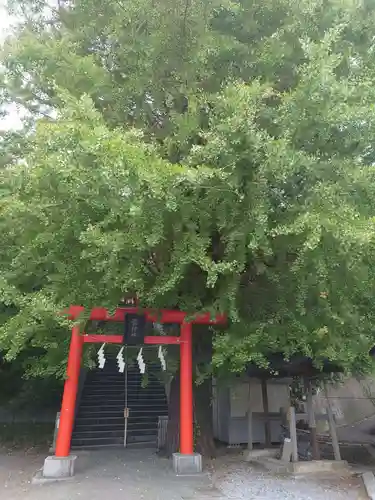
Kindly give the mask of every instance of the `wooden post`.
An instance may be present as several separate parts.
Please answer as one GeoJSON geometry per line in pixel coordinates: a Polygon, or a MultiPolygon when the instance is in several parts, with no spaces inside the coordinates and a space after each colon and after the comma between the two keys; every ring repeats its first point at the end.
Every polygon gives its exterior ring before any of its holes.
{"type": "Polygon", "coordinates": [[[247,448],[250,452],[253,448],[253,442],[252,421],[252,417],[251,396],[251,383],[249,380],[249,385],[248,404],[247,419],[248,439],[248,443],[247,448]]]}
{"type": "Polygon", "coordinates": [[[268,391],[267,388],[267,379],[261,379],[262,398],[263,402],[264,419],[265,439],[265,444],[266,448],[270,448],[271,446],[271,429],[269,417],[268,391]]]}
{"type": "Polygon", "coordinates": [[[310,439],[312,450],[312,456],[313,460],[320,460],[320,452],[318,443],[317,439],[316,422],[313,406],[313,394],[312,383],[311,379],[307,378],[305,380],[305,386],[307,394],[307,406],[308,422],[310,433],[310,439]]]}
{"type": "Polygon", "coordinates": [[[289,421],[290,437],[292,444],[292,461],[294,462],[298,462],[298,449],[297,440],[296,421],[295,408],[291,406],[289,409],[289,421]]]}
{"type": "Polygon", "coordinates": [[[328,389],[327,384],[328,383],[324,382],[324,387],[327,406],[327,413],[330,432],[335,460],[340,461],[341,461],[341,455],[339,447],[339,444],[337,436],[335,422],[331,406],[328,395],[328,389]]]}

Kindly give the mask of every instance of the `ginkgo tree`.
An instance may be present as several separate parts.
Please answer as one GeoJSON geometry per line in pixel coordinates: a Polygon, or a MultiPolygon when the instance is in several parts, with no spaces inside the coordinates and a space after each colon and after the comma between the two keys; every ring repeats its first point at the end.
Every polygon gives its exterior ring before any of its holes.
{"type": "Polygon", "coordinates": [[[67,319],[57,313],[70,304],[116,306],[124,295],[136,295],[145,306],[220,311],[229,315],[226,331],[196,335],[197,365],[211,366],[217,373],[242,372],[250,362],[265,363],[269,353],[300,354],[313,358],[318,367],[326,358],[348,370],[363,371],[371,369],[369,350],[374,344],[374,173],[375,103],[374,0],[309,0],[297,2],[290,0],[166,0],[156,3],[152,0],[73,0],[52,6],[50,2],[28,0],[10,5],[23,21],[3,46],[1,98],[4,104],[17,103],[28,116],[24,135],[6,136],[1,182],[0,294],[4,312],[0,329],[0,347],[11,360],[30,347],[38,353],[29,368],[34,374],[63,373],[67,340],[67,319]]]}

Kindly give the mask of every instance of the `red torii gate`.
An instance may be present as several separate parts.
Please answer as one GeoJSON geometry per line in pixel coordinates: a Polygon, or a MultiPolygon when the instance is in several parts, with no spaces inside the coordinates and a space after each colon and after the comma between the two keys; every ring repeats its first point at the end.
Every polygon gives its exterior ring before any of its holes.
{"type": "MultiPolygon", "coordinates": [[[[227,321],[224,315],[218,315],[213,319],[209,313],[199,314],[192,317],[185,312],[173,310],[163,310],[139,309],[135,307],[118,307],[112,316],[106,308],[95,308],[91,310],[89,319],[98,321],[125,322],[125,314],[134,313],[143,314],[148,322],[171,323],[176,323],[180,325],[180,336],[145,336],[144,344],[180,344],[180,455],[193,456],[193,388],[192,365],[192,324],[223,324],[227,321]]],[[[83,343],[123,343],[123,335],[106,335],[81,333],[79,326],[73,326],[67,368],[67,375],[65,383],[56,446],[55,459],[63,459],[69,457],[75,413],[76,400],[78,389],[83,347],[83,343]]],[[[67,312],[69,319],[76,320],[84,311],[84,307],[72,305],[67,312]]]]}

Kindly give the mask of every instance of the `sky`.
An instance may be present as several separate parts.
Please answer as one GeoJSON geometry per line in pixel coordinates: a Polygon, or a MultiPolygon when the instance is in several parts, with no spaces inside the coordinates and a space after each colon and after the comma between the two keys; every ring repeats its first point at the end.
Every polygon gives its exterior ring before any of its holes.
{"type": "Polygon", "coordinates": [[[6,12],[5,5],[5,0],[0,0],[0,39],[2,39],[4,35],[4,31],[7,26],[8,26],[9,20],[9,19],[6,12]]]}
{"type": "MultiPolygon", "coordinates": [[[[15,20],[8,16],[5,6],[7,0],[0,0],[0,46],[4,39],[11,24],[15,20]]],[[[20,116],[16,108],[11,106],[8,111],[9,115],[5,118],[0,120],[0,129],[6,129],[21,128],[21,123],[20,116]]]]}

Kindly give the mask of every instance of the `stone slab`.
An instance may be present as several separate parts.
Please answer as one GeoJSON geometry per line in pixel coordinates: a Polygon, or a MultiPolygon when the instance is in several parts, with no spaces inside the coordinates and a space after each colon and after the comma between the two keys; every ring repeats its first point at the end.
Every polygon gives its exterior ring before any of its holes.
{"type": "Polygon", "coordinates": [[[40,469],[40,470],[36,472],[34,476],[32,477],[31,482],[32,485],[40,485],[52,483],[56,482],[60,482],[75,481],[75,476],[65,477],[51,478],[47,478],[43,476],[43,469],[40,469]]]}
{"type": "Polygon", "coordinates": [[[173,453],[173,469],[177,475],[193,475],[202,473],[202,455],[195,453],[190,455],[178,453],[173,453]]]}
{"type": "Polygon", "coordinates": [[[48,479],[57,479],[73,477],[74,475],[74,468],[75,462],[77,457],[73,455],[66,457],[62,457],[50,456],[45,459],[44,465],[42,470],[42,474],[43,478],[48,479]]]}
{"type": "Polygon", "coordinates": [[[297,475],[303,475],[326,474],[330,475],[335,474],[340,474],[341,476],[352,475],[352,472],[346,461],[332,461],[328,460],[306,461],[292,462],[288,463],[278,459],[270,457],[259,457],[256,461],[265,468],[271,472],[276,474],[297,475]]]}
{"type": "Polygon", "coordinates": [[[366,472],[362,474],[362,477],[366,492],[370,500],[375,500],[375,479],[374,474],[370,471],[366,471],[366,472]]]}
{"type": "Polygon", "coordinates": [[[260,459],[261,458],[266,458],[268,457],[275,458],[277,453],[277,450],[271,448],[269,449],[262,449],[244,450],[243,455],[243,459],[248,462],[249,462],[260,459]]]}
{"type": "Polygon", "coordinates": [[[329,460],[313,460],[311,461],[301,461],[293,463],[288,464],[288,471],[293,474],[304,474],[327,473],[337,473],[351,475],[351,472],[347,462],[342,460],[341,461],[329,460]]]}
{"type": "Polygon", "coordinates": [[[276,458],[270,457],[264,457],[257,460],[257,463],[263,466],[264,468],[272,473],[277,474],[290,474],[288,467],[289,464],[286,463],[276,458]]]}

